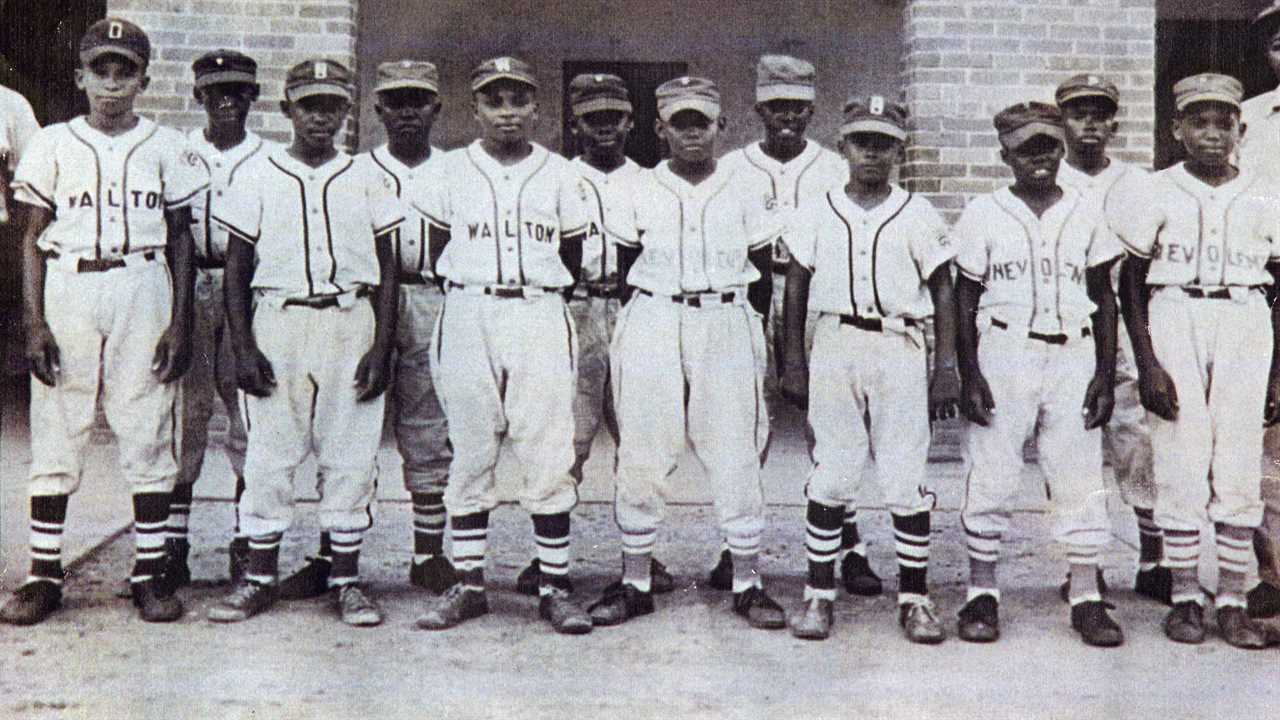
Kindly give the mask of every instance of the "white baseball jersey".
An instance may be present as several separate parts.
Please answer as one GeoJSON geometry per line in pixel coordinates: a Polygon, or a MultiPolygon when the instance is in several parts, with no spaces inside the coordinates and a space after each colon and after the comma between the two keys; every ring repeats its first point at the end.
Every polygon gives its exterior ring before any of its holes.
{"type": "Polygon", "coordinates": [[[223,152],[206,139],[203,128],[195,128],[188,132],[187,141],[190,147],[202,160],[210,178],[210,186],[202,193],[198,193],[192,203],[192,232],[197,258],[210,263],[225,263],[228,236],[226,229],[211,221],[214,206],[222,201],[226,188],[234,181],[240,168],[248,161],[273,146],[252,131],[246,131],[246,135],[242,142],[223,152]]]}
{"type": "Polygon", "coordinates": [[[607,173],[590,165],[581,156],[572,161],[573,166],[581,175],[589,191],[587,197],[587,209],[590,219],[583,245],[581,280],[588,283],[611,282],[616,280],[617,262],[615,243],[618,238],[635,238],[631,208],[634,184],[645,169],[627,157],[623,165],[607,173]],[[618,230],[611,229],[609,224],[621,224],[618,230]]]}
{"type": "Polygon", "coordinates": [[[50,126],[35,135],[20,163],[13,183],[17,200],[54,211],[56,219],[39,239],[39,248],[70,257],[109,259],[137,252],[165,248],[167,236],[164,211],[192,203],[209,184],[202,161],[179,132],[140,117],[134,129],[112,137],[90,127],[83,116],[50,126]]]}
{"type": "Polygon", "coordinates": [[[0,86],[0,158],[6,159],[8,164],[6,169],[10,174],[16,169],[19,160],[31,140],[40,128],[29,103],[22,95],[6,87],[0,86]]]}
{"type": "Polygon", "coordinates": [[[404,219],[391,182],[341,150],[325,164],[314,168],[294,159],[284,147],[276,147],[245,164],[215,209],[214,220],[254,244],[258,260],[251,287],[277,297],[294,298],[343,293],[380,283],[380,271],[373,238],[398,228],[404,219]]]}
{"type": "Polygon", "coordinates": [[[1063,187],[1063,196],[1039,218],[1007,188],[973,199],[952,231],[957,239],[957,266],[964,275],[985,285],[979,310],[1008,324],[1044,334],[1073,333],[1087,326],[1095,308],[1086,291],[1086,270],[1120,257],[1124,252],[1096,213],[1090,213],[1080,193],[1069,187],[1063,187]]]}
{"type": "Polygon", "coordinates": [[[1246,127],[1237,149],[1240,167],[1255,173],[1264,174],[1280,180],[1280,87],[1245,101],[1242,105],[1241,122],[1246,127]]]}
{"type": "Polygon", "coordinates": [[[478,141],[441,157],[440,172],[449,180],[413,203],[429,219],[429,223],[449,232],[451,239],[438,262],[437,272],[452,281],[463,285],[489,285],[563,287],[574,281],[560,259],[559,248],[562,238],[583,233],[588,224],[587,205],[588,190],[569,161],[534,142],[530,155],[514,165],[503,165],[489,155],[478,141]]]}
{"type": "Polygon", "coordinates": [[[1139,167],[1111,157],[1108,166],[1096,175],[1090,175],[1075,168],[1064,160],[1060,165],[1057,180],[1059,185],[1072,188],[1080,193],[1086,203],[1100,213],[1116,204],[1117,188],[1121,187],[1121,183],[1140,182],[1150,174],[1139,167]]]}
{"type": "Polygon", "coordinates": [[[759,272],[748,258],[749,252],[768,244],[778,235],[779,221],[766,207],[764,198],[753,195],[743,173],[720,163],[711,175],[695,185],[674,174],[665,162],[647,174],[636,186],[634,216],[638,239],[630,238],[618,242],[643,248],[629,274],[628,284],[661,295],[741,289],[760,278],[759,272]]]}
{"type": "Polygon", "coordinates": [[[927,281],[936,269],[955,257],[945,223],[927,199],[894,186],[888,198],[868,211],[848,199],[842,184],[829,188],[794,228],[787,245],[794,259],[813,272],[809,294],[809,311],[870,317],[898,317],[919,319],[933,315],[927,281]]]}
{"type": "Polygon", "coordinates": [[[428,278],[434,278],[430,263],[428,240],[428,217],[412,207],[414,199],[424,197],[435,190],[441,181],[437,172],[445,152],[433,147],[427,160],[417,166],[409,167],[393,156],[385,143],[357,157],[357,163],[371,163],[391,184],[405,218],[405,223],[395,243],[394,250],[400,272],[421,275],[428,278]]]}

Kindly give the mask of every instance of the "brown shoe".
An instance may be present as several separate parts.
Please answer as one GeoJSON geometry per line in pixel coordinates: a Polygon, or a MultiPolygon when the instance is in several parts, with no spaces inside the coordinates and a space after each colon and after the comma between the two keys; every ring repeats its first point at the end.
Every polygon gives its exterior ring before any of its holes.
{"type": "Polygon", "coordinates": [[[1174,604],[1163,621],[1163,628],[1167,637],[1175,642],[1191,644],[1199,644],[1204,642],[1206,634],[1204,626],[1204,609],[1199,603],[1192,601],[1182,601],[1174,604]]]}
{"type": "Polygon", "coordinates": [[[426,612],[417,619],[416,624],[419,629],[430,630],[442,630],[454,627],[468,620],[482,616],[489,612],[486,595],[483,590],[469,589],[461,584],[456,584],[450,588],[431,605],[426,612]]]}
{"type": "Polygon", "coordinates": [[[983,643],[997,641],[1000,635],[998,609],[998,601],[994,596],[987,594],[981,594],[966,603],[959,612],[958,634],[961,639],[970,642],[979,642],[983,643]]]}
{"type": "Polygon", "coordinates": [[[153,578],[145,581],[133,583],[131,587],[132,591],[132,600],[139,613],[139,617],[146,622],[170,622],[175,621],[182,617],[184,610],[182,602],[165,586],[159,578],[153,578]]]}
{"type": "Polygon", "coordinates": [[[936,611],[931,601],[927,600],[919,601],[902,602],[899,606],[898,621],[903,630],[905,637],[913,643],[932,645],[942,643],[946,638],[946,632],[936,615],[936,611]]]}
{"type": "Polygon", "coordinates": [[[751,626],[760,629],[781,629],[786,627],[785,611],[760,587],[753,586],[742,592],[734,594],[733,605],[733,611],[746,619],[751,626]]]}
{"type": "Polygon", "coordinates": [[[1265,630],[1252,621],[1248,616],[1245,608],[1232,605],[1217,608],[1216,613],[1217,624],[1224,639],[1232,646],[1244,649],[1260,649],[1267,646],[1267,638],[1265,630]]]}
{"type": "Polygon", "coordinates": [[[17,625],[31,625],[39,623],[48,617],[61,606],[62,592],[61,587],[55,582],[35,580],[28,582],[17,588],[0,610],[0,622],[17,625]]]}

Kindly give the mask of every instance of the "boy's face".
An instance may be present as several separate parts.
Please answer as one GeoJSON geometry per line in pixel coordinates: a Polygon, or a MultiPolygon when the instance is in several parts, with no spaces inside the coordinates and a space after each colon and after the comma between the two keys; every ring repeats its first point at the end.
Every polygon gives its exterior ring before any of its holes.
{"type": "Polygon", "coordinates": [[[506,79],[500,79],[486,85],[473,94],[474,115],[480,126],[482,138],[502,144],[508,144],[527,141],[538,118],[538,105],[534,88],[524,83],[506,79]]]}
{"type": "Polygon", "coordinates": [[[633,126],[631,114],[617,110],[600,110],[575,117],[571,130],[578,139],[583,153],[588,154],[618,150],[625,144],[626,138],[633,126]]]}
{"type": "Polygon", "coordinates": [[[715,141],[724,119],[714,120],[695,110],[687,109],[678,111],[668,121],[656,120],[656,131],[668,142],[673,158],[686,162],[705,162],[714,158],[715,141]]]}
{"type": "Polygon", "coordinates": [[[131,113],[136,97],[149,85],[149,78],[139,66],[127,58],[113,54],[104,54],[93,60],[88,66],[75,69],[76,87],[86,94],[92,114],[108,117],[115,117],[131,113]]]}
{"type": "Polygon", "coordinates": [[[811,102],[801,100],[783,99],[777,99],[755,104],[755,109],[762,121],[767,135],[778,139],[795,141],[803,138],[813,114],[814,107],[811,102]]]}
{"type": "Polygon", "coordinates": [[[903,143],[895,138],[881,133],[857,132],[843,137],[837,145],[849,164],[851,180],[866,185],[878,185],[887,183],[895,163],[901,158],[903,143]]]}
{"type": "Polygon", "coordinates": [[[1192,103],[1176,118],[1173,127],[1174,138],[1182,143],[1190,158],[1203,165],[1213,167],[1229,164],[1233,152],[1241,136],[1238,109],[1228,104],[1215,101],[1206,101],[1192,103]]]}
{"type": "Polygon", "coordinates": [[[259,97],[259,85],[248,83],[235,82],[216,84],[194,89],[194,96],[204,109],[211,125],[231,125],[240,127],[244,126],[252,104],[259,97]]]}
{"type": "Polygon", "coordinates": [[[1018,186],[1032,190],[1048,191],[1056,184],[1056,175],[1065,152],[1063,144],[1053,137],[1046,135],[1035,135],[1014,149],[1002,149],[1001,154],[1002,159],[1010,168],[1018,186]]]}
{"type": "Polygon", "coordinates": [[[350,108],[350,103],[345,98],[334,95],[323,94],[307,96],[295,101],[282,101],[281,106],[283,112],[292,121],[295,143],[315,152],[326,151],[333,147],[336,136],[342,125],[350,108]]]}
{"type": "Polygon", "coordinates": [[[1267,61],[1274,75],[1280,78],[1280,25],[1276,25],[1276,29],[1264,43],[1264,50],[1267,61]]]}
{"type": "Polygon", "coordinates": [[[397,88],[376,93],[375,111],[383,123],[390,140],[412,140],[423,136],[430,131],[441,105],[437,94],[422,88],[397,88]]]}
{"type": "Polygon", "coordinates": [[[1107,99],[1100,97],[1087,97],[1067,102],[1062,106],[1067,142],[1075,150],[1104,149],[1118,129],[1118,124],[1115,120],[1116,107],[1107,99]]]}

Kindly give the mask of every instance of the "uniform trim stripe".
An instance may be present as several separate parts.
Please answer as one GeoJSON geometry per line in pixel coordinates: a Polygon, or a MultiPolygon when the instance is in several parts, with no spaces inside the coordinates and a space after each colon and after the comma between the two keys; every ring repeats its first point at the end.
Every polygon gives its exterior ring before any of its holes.
{"type": "Polygon", "coordinates": [[[213,220],[222,225],[231,233],[251,244],[255,244],[260,236],[258,235],[250,234],[215,214],[211,216],[213,220]]]}
{"type": "MultiPolygon", "coordinates": [[[[331,265],[328,281],[339,293],[346,290],[336,283],[336,272],[338,268],[338,264],[334,250],[333,238],[328,199],[329,188],[336,179],[348,171],[354,164],[354,158],[348,158],[346,165],[335,172],[327,179],[322,187],[321,196],[322,214],[324,219],[328,253],[331,265]]],[[[404,218],[400,218],[393,226],[402,222],[404,218]]],[[[375,231],[375,236],[380,235],[380,231],[375,231]]]]}
{"type": "Polygon", "coordinates": [[[400,179],[397,174],[388,167],[383,161],[378,158],[376,148],[370,150],[370,158],[388,175],[395,181],[395,192],[397,198],[401,197],[402,191],[402,184],[400,179]]]}
{"type": "Polygon", "coordinates": [[[901,215],[914,196],[912,192],[908,192],[907,197],[903,202],[877,229],[873,237],[871,255],[871,282],[876,309],[881,317],[889,317],[882,305],[878,289],[877,270],[877,262],[878,246],[883,230],[901,215]]]}
{"type": "Polygon", "coordinates": [[[53,200],[46,196],[29,183],[23,182],[13,184],[14,189],[21,188],[29,192],[43,202],[49,210],[56,212],[57,206],[53,200]]]}
{"type": "Polygon", "coordinates": [[[309,222],[307,218],[307,201],[305,184],[301,178],[285,169],[273,157],[268,157],[268,162],[283,174],[293,179],[298,185],[300,196],[300,203],[299,213],[302,219],[303,241],[303,265],[308,287],[308,295],[316,295],[312,275],[310,259],[310,235],[309,222]]]}
{"type": "Polygon", "coordinates": [[[189,194],[173,201],[166,201],[165,204],[166,209],[172,209],[180,207],[190,203],[191,200],[200,192],[207,189],[211,186],[207,183],[206,183],[189,194]]]}
{"type": "Polygon", "coordinates": [[[485,180],[488,187],[493,205],[494,248],[498,278],[496,282],[500,284],[504,282],[504,275],[502,267],[501,247],[500,242],[499,205],[496,190],[492,180],[484,170],[473,154],[476,145],[469,145],[465,152],[470,163],[485,180]]]}
{"type": "Polygon", "coordinates": [[[851,223],[837,208],[832,197],[832,191],[828,191],[825,196],[829,207],[846,228],[847,240],[846,244],[847,256],[847,262],[848,284],[850,305],[855,315],[857,314],[857,307],[855,290],[853,260],[853,233],[851,223]]]}
{"type": "Polygon", "coordinates": [[[95,175],[95,206],[96,220],[95,259],[101,259],[102,219],[101,185],[102,179],[101,160],[95,147],[76,132],[72,124],[68,123],[66,127],[68,132],[77,140],[89,149],[94,159],[95,175]]]}
{"type": "Polygon", "coordinates": [[[256,146],[234,164],[229,173],[226,185],[229,186],[233,183],[235,174],[241,166],[260,151],[264,147],[264,142],[261,137],[256,137],[256,146]]]}
{"type": "MultiPolygon", "coordinates": [[[[541,160],[531,173],[523,180],[516,194],[516,218],[517,226],[516,230],[518,275],[521,286],[527,283],[523,269],[523,236],[524,232],[522,195],[528,185],[546,166],[550,155],[550,151],[544,151],[541,160]]],[[[561,228],[561,242],[565,237],[565,232],[561,228]]],[[[495,235],[497,235],[497,227],[495,223],[495,235]]]]}
{"type": "MultiPolygon", "coordinates": [[[[128,179],[131,159],[136,151],[154,137],[159,128],[159,125],[153,125],[149,133],[127,151],[123,164],[123,172],[121,182],[121,187],[123,198],[128,198],[128,179]]],[[[129,215],[129,202],[121,200],[124,237],[121,250],[122,254],[129,254],[131,237],[129,215]]],[[[188,201],[207,186],[207,184],[189,194],[185,199],[188,201]]],[[[166,203],[166,208],[172,207],[166,203]]],[[[172,206],[181,204],[176,202],[172,206]]]]}
{"type": "MultiPolygon", "coordinates": [[[[661,174],[655,172],[652,177],[659,185],[669,192],[676,199],[679,213],[678,258],[679,274],[678,283],[682,292],[690,290],[684,286],[684,238],[685,216],[683,199],[678,191],[664,182],[661,174]]],[[[635,244],[642,247],[642,243],[635,244]]]]}

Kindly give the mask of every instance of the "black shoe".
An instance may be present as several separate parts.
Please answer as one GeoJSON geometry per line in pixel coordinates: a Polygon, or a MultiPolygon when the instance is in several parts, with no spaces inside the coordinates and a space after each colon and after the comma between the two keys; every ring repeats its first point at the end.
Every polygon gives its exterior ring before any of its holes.
{"type": "Polygon", "coordinates": [[[171,622],[179,619],[183,615],[184,609],[180,600],[172,594],[158,577],[141,582],[135,582],[131,585],[133,605],[138,609],[140,618],[147,622],[171,622]]]}
{"type": "Polygon", "coordinates": [[[1122,630],[1108,614],[1109,605],[1101,601],[1087,601],[1071,606],[1071,626],[1080,633],[1084,642],[1089,645],[1099,647],[1115,647],[1121,645],[1124,639],[1122,630]]]}
{"type": "Polygon", "coordinates": [[[1198,603],[1191,601],[1183,601],[1174,604],[1163,621],[1163,628],[1167,637],[1176,642],[1192,644],[1200,644],[1205,640],[1204,613],[1203,607],[1198,603]]]}
{"type": "Polygon", "coordinates": [[[970,642],[995,642],[999,637],[998,601],[994,596],[987,594],[981,594],[968,602],[959,610],[958,634],[961,639],[970,642]]]}
{"type": "Polygon", "coordinates": [[[615,582],[605,588],[600,599],[588,607],[593,624],[599,626],[610,626],[620,624],[632,618],[653,613],[655,608],[652,593],[640,591],[632,586],[619,582],[615,582]]]}
{"type": "Polygon", "coordinates": [[[666,567],[661,562],[656,559],[651,559],[651,592],[654,594],[664,594],[672,592],[675,587],[675,582],[673,577],[666,567]]]}
{"type": "MultiPolygon", "coordinates": [[[[1098,568],[1096,571],[1096,580],[1099,594],[1105,599],[1108,592],[1108,588],[1106,584],[1102,569],[1098,568]]],[[[1061,602],[1069,602],[1070,578],[1069,573],[1068,576],[1060,586],[1058,590],[1061,602]]]]}
{"type": "Polygon", "coordinates": [[[308,557],[307,562],[302,568],[286,578],[279,584],[278,597],[282,600],[302,600],[320,597],[329,592],[328,581],[332,563],[329,559],[321,557],[308,557]]]}
{"type": "Polygon", "coordinates": [[[470,589],[461,584],[456,584],[450,588],[428,608],[426,612],[417,619],[416,627],[426,630],[442,630],[454,627],[461,623],[481,616],[489,612],[486,595],[482,589],[470,589]]]}
{"type": "Polygon", "coordinates": [[[1266,631],[1253,622],[1248,616],[1246,609],[1238,606],[1224,606],[1216,609],[1216,619],[1221,633],[1226,642],[1235,647],[1245,649],[1260,649],[1266,647],[1268,643],[1266,631]]]}
{"type": "Polygon", "coordinates": [[[190,584],[191,576],[188,561],[190,546],[188,541],[170,538],[165,541],[166,558],[160,581],[167,592],[171,593],[190,584]]]}
{"type": "Polygon", "coordinates": [[[0,610],[0,622],[17,625],[31,625],[39,623],[48,617],[61,606],[62,592],[60,585],[50,581],[33,580],[25,583],[14,591],[9,599],[0,610]]]}
{"type": "Polygon", "coordinates": [[[1259,619],[1280,615],[1280,588],[1264,582],[1259,584],[1247,594],[1248,614],[1250,618],[1259,619]]]}
{"type": "Polygon", "coordinates": [[[213,622],[221,622],[226,623],[243,621],[269,608],[277,598],[277,587],[273,584],[268,585],[247,581],[243,581],[234,587],[232,591],[217,604],[210,608],[207,614],[207,619],[213,622]]]}
{"type": "Polygon", "coordinates": [[[841,563],[841,576],[844,587],[849,594],[861,596],[879,596],[882,592],[882,581],[871,569],[866,557],[855,552],[848,552],[841,563]]]}
{"type": "Polygon", "coordinates": [[[733,605],[733,611],[746,619],[751,626],[760,629],[781,629],[786,627],[786,617],[784,609],[767,595],[762,587],[754,586],[742,592],[734,594],[733,605]]]}
{"type": "Polygon", "coordinates": [[[411,559],[409,576],[411,585],[423,588],[436,595],[440,595],[457,581],[457,574],[449,559],[441,555],[434,555],[419,563],[411,559]]]}
{"type": "Polygon", "coordinates": [[[237,586],[243,581],[248,564],[249,552],[249,541],[247,537],[235,537],[230,543],[228,549],[228,572],[231,586],[237,586]]]}
{"type": "Polygon", "coordinates": [[[1172,605],[1172,574],[1170,568],[1158,567],[1148,570],[1139,570],[1135,577],[1135,592],[1139,595],[1147,597],[1167,605],[1172,605]]]}
{"type": "MultiPolygon", "coordinates": [[[[530,564],[519,573],[516,583],[517,593],[536,597],[540,594],[541,576],[539,560],[535,557],[531,560],[530,564]]],[[[558,580],[556,584],[565,588],[568,592],[572,593],[574,588],[572,582],[567,578],[562,578],[563,582],[558,580]]]]}
{"type": "Polygon", "coordinates": [[[733,562],[731,552],[725,548],[721,554],[717,564],[710,573],[708,583],[713,589],[724,591],[728,591],[732,590],[733,584],[733,562]]]}
{"type": "Polygon", "coordinates": [[[565,583],[558,582],[545,591],[540,590],[539,613],[540,617],[548,621],[555,631],[560,634],[579,635],[591,633],[594,625],[593,619],[564,587],[565,583]]]}

